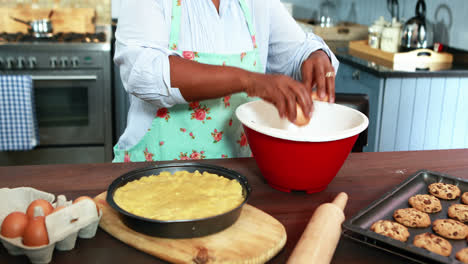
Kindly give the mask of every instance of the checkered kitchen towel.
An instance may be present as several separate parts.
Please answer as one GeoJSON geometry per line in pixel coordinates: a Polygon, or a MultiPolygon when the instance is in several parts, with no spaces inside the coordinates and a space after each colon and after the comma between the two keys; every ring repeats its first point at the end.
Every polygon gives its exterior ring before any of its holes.
{"type": "Polygon", "coordinates": [[[9,75],[0,75],[0,151],[6,151],[29,150],[33,149],[39,142],[38,136],[37,121],[35,115],[35,111],[33,89],[33,84],[31,76],[9,75]]]}

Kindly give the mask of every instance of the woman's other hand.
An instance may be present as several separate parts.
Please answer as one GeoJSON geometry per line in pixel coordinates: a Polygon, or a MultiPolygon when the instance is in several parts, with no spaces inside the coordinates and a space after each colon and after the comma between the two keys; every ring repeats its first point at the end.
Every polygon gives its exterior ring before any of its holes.
{"type": "Polygon", "coordinates": [[[310,92],[316,85],[318,98],[322,100],[328,96],[328,101],[332,104],[335,100],[335,72],[330,60],[327,54],[322,50],[318,50],[310,54],[310,55],[302,64],[301,70],[303,83],[307,88],[310,92]]]}
{"type": "Polygon", "coordinates": [[[275,105],[279,113],[280,117],[287,117],[291,122],[295,122],[297,113],[296,108],[296,104],[298,104],[306,115],[310,116],[313,110],[313,104],[310,91],[304,84],[293,79],[285,75],[275,75],[267,74],[251,73],[244,84],[245,89],[244,89],[249,96],[257,96],[275,105]]]}

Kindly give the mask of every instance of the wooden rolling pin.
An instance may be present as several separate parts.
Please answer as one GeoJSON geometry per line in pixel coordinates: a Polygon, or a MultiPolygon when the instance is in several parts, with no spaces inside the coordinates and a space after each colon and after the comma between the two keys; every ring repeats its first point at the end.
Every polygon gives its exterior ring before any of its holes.
{"type": "Polygon", "coordinates": [[[348,198],[347,194],[342,192],[336,196],[336,197],[332,203],[325,203],[319,206],[315,211],[301,237],[288,260],[287,264],[308,264],[312,263],[317,264],[321,264],[330,263],[341,235],[341,225],[345,218],[343,211],[346,205],[348,198]]]}
{"type": "MultiPolygon", "coordinates": [[[[294,123],[298,126],[302,126],[307,125],[310,121],[310,117],[304,114],[301,107],[300,108],[299,104],[296,104],[296,119],[294,123]]],[[[315,89],[312,93],[311,98],[312,96],[312,100],[317,100],[327,102],[329,101],[329,98],[328,94],[322,99],[319,98],[315,89]]]]}

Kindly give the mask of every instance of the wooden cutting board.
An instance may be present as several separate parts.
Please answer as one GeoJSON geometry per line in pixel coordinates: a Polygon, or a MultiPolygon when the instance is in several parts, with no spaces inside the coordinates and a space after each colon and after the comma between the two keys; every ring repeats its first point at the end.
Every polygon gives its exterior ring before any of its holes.
{"type": "Polygon", "coordinates": [[[264,263],[273,257],[282,249],[285,244],[287,236],[284,226],[273,217],[258,209],[247,204],[244,205],[239,218],[232,226],[218,233],[204,237],[188,239],[172,239],[153,237],[139,233],[127,227],[121,220],[117,211],[113,210],[106,202],[106,192],[104,192],[94,198],[97,203],[104,213],[100,222],[100,227],[111,235],[125,243],[137,249],[167,261],[174,263],[194,263],[198,264],[219,263],[247,263],[251,264],[264,263]]]}
{"type": "MultiPolygon", "coordinates": [[[[56,8],[51,18],[52,25],[54,33],[62,32],[87,33],[94,33],[95,29],[96,11],[92,8],[56,8]]],[[[21,32],[25,33],[28,32],[28,25],[14,21],[11,17],[14,17],[26,21],[42,19],[47,18],[51,9],[37,8],[29,8],[25,7],[21,8],[17,7],[12,8],[8,7],[0,7],[0,32],[14,33],[21,32]]]]}
{"type": "Polygon", "coordinates": [[[418,49],[413,51],[392,53],[372,48],[367,44],[367,40],[349,41],[349,53],[352,55],[366,60],[373,61],[384,66],[391,68],[397,68],[401,65],[431,66],[432,65],[451,65],[453,60],[453,55],[446,52],[435,52],[429,49],[418,49]]]}

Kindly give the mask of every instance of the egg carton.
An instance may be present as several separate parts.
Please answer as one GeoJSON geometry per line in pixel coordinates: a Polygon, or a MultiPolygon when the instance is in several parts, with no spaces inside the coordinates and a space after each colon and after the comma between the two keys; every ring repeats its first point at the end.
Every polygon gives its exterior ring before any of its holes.
{"type": "Polygon", "coordinates": [[[66,207],[46,216],[45,220],[49,241],[48,245],[33,247],[25,246],[22,242],[22,238],[9,238],[5,237],[0,234],[0,239],[3,245],[11,255],[26,255],[32,264],[43,264],[51,262],[54,250],[68,251],[74,248],[76,243],[77,237],[89,239],[95,236],[102,213],[102,211],[97,211],[95,203],[89,199],[85,199],[73,204],[72,201],[66,201],[66,197],[62,195],[57,196],[57,201],[54,203],[55,195],[28,187],[21,187],[17,188],[0,188],[0,200],[9,202],[0,203],[0,227],[3,222],[4,218],[12,212],[17,211],[26,212],[27,208],[31,202],[37,199],[43,199],[48,201],[55,207],[62,205],[66,207]]]}

